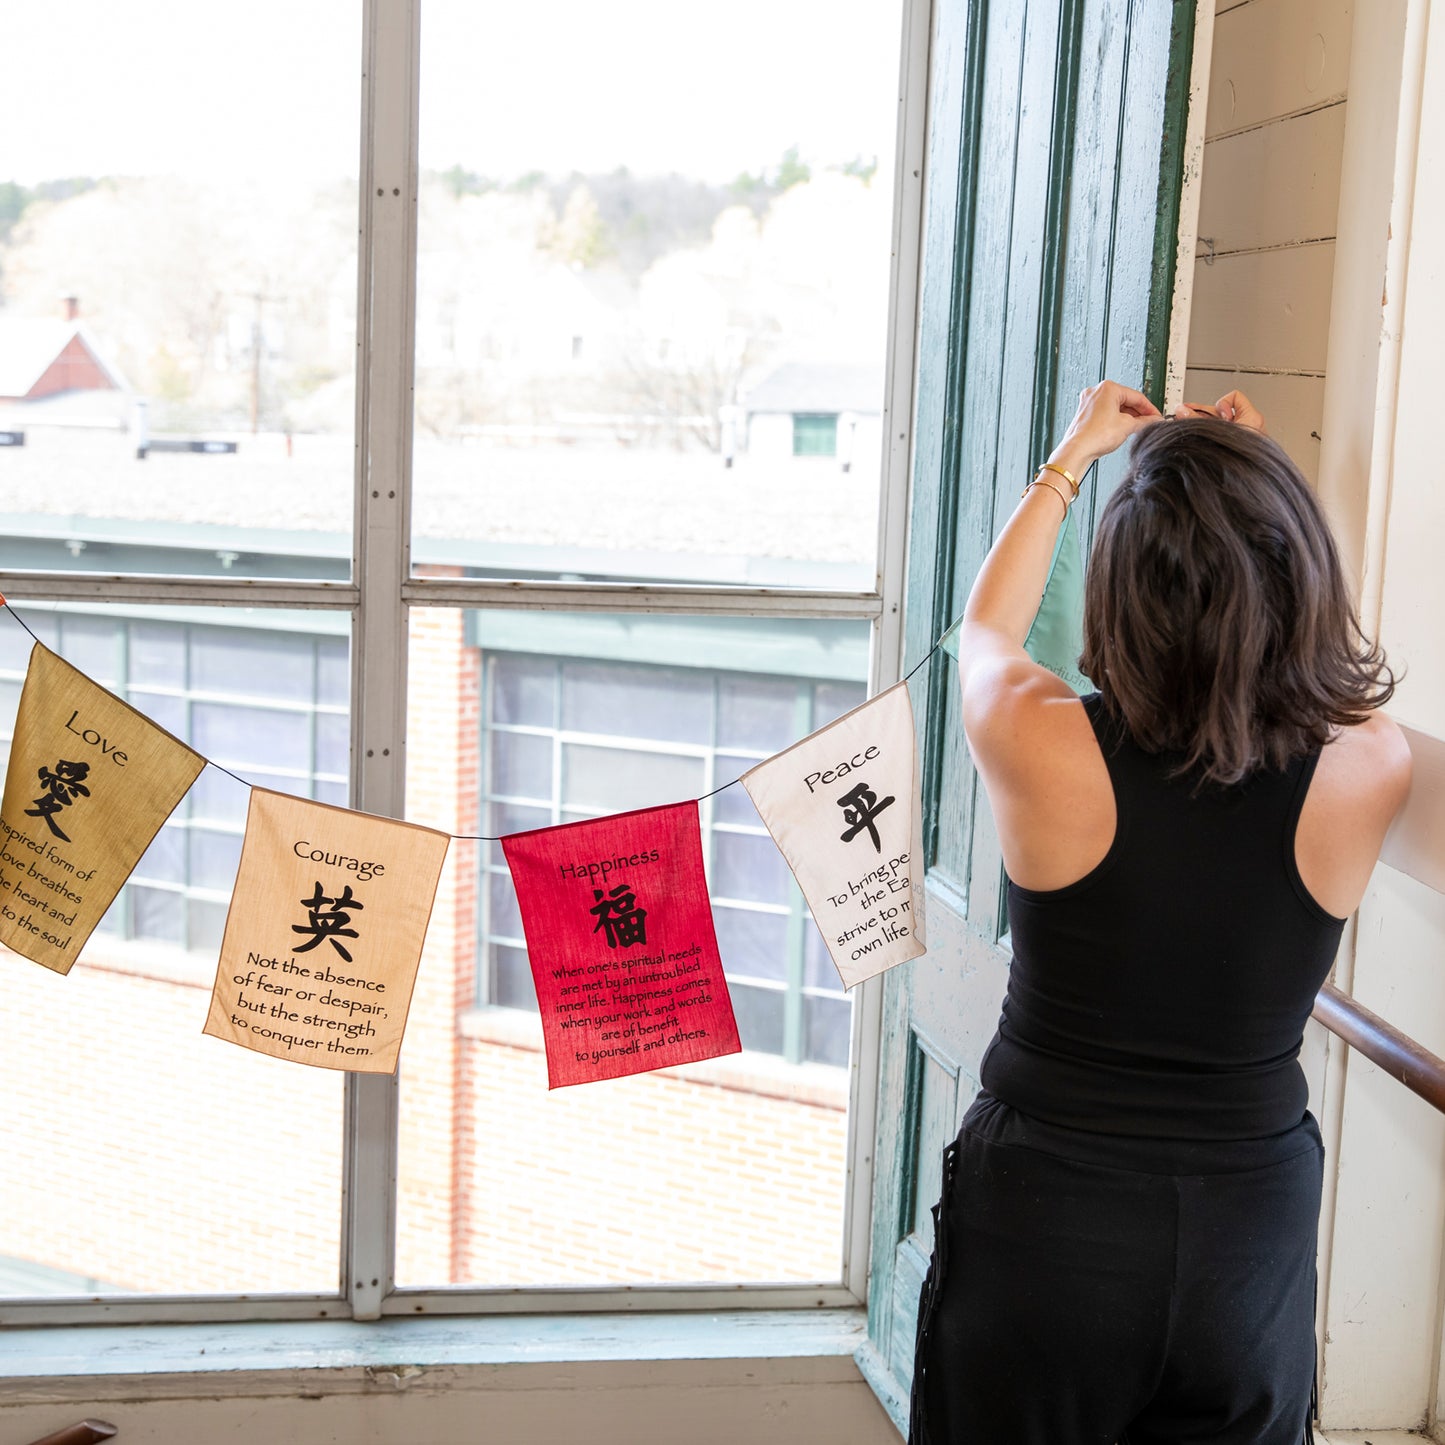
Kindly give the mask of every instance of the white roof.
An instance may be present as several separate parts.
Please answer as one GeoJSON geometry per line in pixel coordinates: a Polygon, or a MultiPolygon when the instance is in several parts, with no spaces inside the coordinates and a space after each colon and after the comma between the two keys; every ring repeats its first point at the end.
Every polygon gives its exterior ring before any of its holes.
{"type": "Polygon", "coordinates": [[[25,317],[7,317],[0,313],[0,397],[25,397],[73,338],[78,335],[96,362],[118,389],[125,389],[125,382],[111,365],[106,362],[94,339],[80,323],[60,319],[25,317]]]}

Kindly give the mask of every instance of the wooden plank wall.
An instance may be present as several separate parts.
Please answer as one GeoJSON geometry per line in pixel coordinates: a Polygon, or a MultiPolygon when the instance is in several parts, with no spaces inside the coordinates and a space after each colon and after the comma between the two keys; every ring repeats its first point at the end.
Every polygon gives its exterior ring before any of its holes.
{"type": "Polygon", "coordinates": [[[1185,395],[1190,401],[1212,401],[1237,386],[1259,405],[1271,430],[1312,480],[1317,476],[1350,50],[1352,0],[1218,0],[1214,29],[1185,395]]]}

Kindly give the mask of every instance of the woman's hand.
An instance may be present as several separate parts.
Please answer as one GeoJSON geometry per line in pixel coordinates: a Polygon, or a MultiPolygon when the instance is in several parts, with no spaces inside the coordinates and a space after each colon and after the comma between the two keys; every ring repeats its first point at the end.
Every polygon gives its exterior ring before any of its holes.
{"type": "Polygon", "coordinates": [[[1199,417],[1211,417],[1248,426],[1262,433],[1266,431],[1264,417],[1242,392],[1234,389],[1212,405],[1182,403],[1173,414],[1176,419],[1187,419],[1199,417]]]}
{"type": "Polygon", "coordinates": [[[1113,381],[1105,380],[1081,392],[1078,410],[1061,441],[1048,460],[1063,466],[1079,479],[1096,460],[1112,452],[1137,431],[1162,419],[1161,413],[1143,393],[1113,381]]]}

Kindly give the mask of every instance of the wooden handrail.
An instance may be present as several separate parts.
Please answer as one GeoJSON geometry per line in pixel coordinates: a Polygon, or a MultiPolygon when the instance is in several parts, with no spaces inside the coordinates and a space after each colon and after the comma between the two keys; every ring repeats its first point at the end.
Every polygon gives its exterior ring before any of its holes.
{"type": "Polygon", "coordinates": [[[1324,985],[1317,997],[1312,1013],[1315,1019],[1439,1111],[1445,1114],[1445,1061],[1405,1034],[1331,985],[1324,985]]]}
{"type": "Polygon", "coordinates": [[[107,1422],[95,1420],[86,1420],[55,1432],[33,1442],[32,1445],[93,1445],[116,1435],[117,1427],[107,1422]]]}

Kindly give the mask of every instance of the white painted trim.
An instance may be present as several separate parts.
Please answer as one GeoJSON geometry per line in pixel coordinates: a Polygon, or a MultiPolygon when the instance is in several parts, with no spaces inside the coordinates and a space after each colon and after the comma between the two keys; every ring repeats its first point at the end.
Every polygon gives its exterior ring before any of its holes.
{"type": "Polygon", "coordinates": [[[1196,256],[1210,73],[1211,69],[1216,0],[1197,0],[1193,51],[1189,87],[1189,102],[1182,160],[1177,250],[1166,362],[1164,408],[1167,415],[1182,401],[1187,366],[1196,256]]]}
{"type": "Polygon", "coordinates": [[[359,600],[359,591],[355,584],[329,581],[275,581],[241,578],[167,578],[141,574],[89,574],[29,572],[0,572],[0,593],[12,600],[74,601],[141,604],[292,608],[354,609],[359,600]]]}
{"type": "MultiPolygon", "coordinates": [[[[361,594],[353,623],[352,670],[353,721],[352,806],[377,816],[404,817],[408,628],[402,586],[410,571],[412,379],[414,345],[419,61],[419,0],[367,0],[365,20],[359,324],[358,437],[354,576],[361,594]]],[[[356,1319],[377,1319],[394,1280],[399,1081],[397,1075],[349,1074],[346,1085],[346,1139],[343,1202],[343,1284],[356,1319]]]]}
{"type": "MultiPolygon", "coordinates": [[[[883,427],[886,441],[880,491],[877,566],[879,612],[875,612],[869,691],[874,694],[899,679],[915,660],[903,658],[904,624],[919,301],[921,276],[928,82],[933,19],[931,0],[904,0],[901,26],[888,334],[883,427]]],[[[866,979],[854,992],[846,1174],[846,1196],[840,1279],[857,1301],[866,1300],[871,1242],[876,1128],[882,1049],[883,978],[866,979]]]]}

